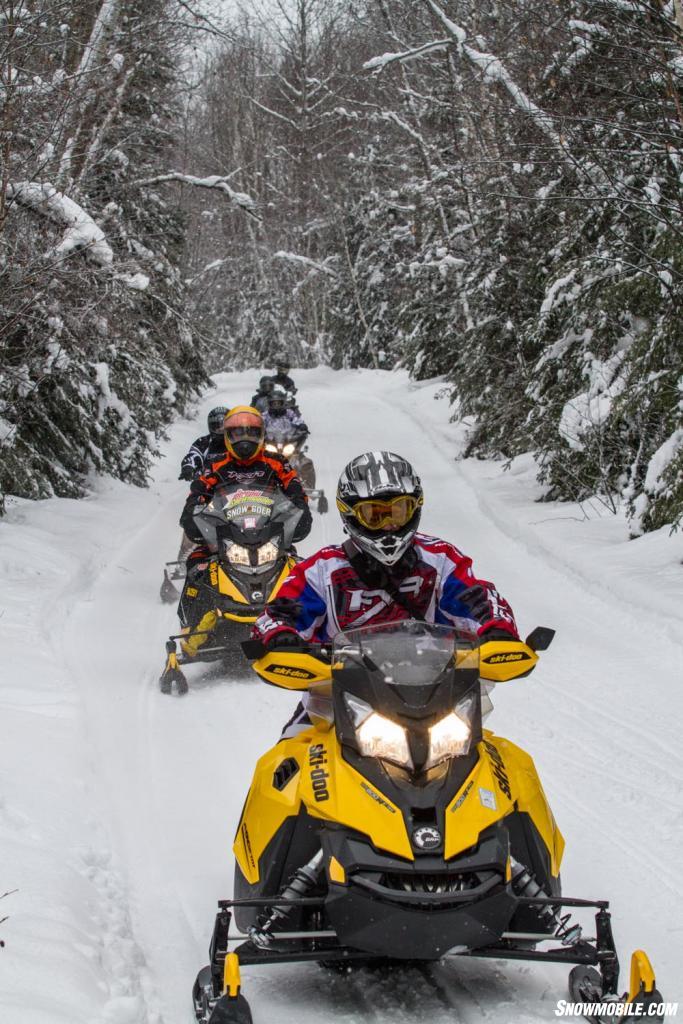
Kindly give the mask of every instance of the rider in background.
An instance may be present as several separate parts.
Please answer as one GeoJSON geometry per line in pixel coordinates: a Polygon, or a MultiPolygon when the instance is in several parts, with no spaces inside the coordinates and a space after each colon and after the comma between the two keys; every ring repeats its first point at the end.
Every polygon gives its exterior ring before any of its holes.
{"type": "Polygon", "coordinates": [[[225,416],[228,410],[226,406],[217,406],[209,412],[207,422],[209,433],[198,437],[193,443],[181,463],[181,468],[179,479],[192,480],[196,474],[204,470],[204,466],[209,464],[225,454],[225,445],[223,424],[225,416]]]}
{"type": "Polygon", "coordinates": [[[282,387],[284,391],[292,394],[296,394],[297,390],[293,380],[289,375],[292,363],[291,359],[287,353],[283,352],[277,355],[275,359],[275,365],[276,373],[271,378],[274,384],[282,387]]]}
{"type": "Polygon", "coordinates": [[[263,414],[266,438],[286,436],[297,442],[301,442],[309,435],[309,430],[296,406],[290,408],[290,395],[279,385],[275,385],[269,397],[267,411],[263,414]]]}
{"type": "Polygon", "coordinates": [[[210,501],[216,487],[222,484],[237,484],[249,488],[280,488],[290,501],[303,512],[293,537],[295,542],[304,539],[310,532],[312,521],[307,498],[297,474],[281,455],[264,453],[264,425],[262,415],[253,407],[237,406],[228,412],[224,419],[225,455],[213,462],[205,472],[194,479],[180,519],[180,524],[188,537],[199,546],[187,558],[187,576],[178,612],[182,625],[193,629],[197,626],[213,598],[209,587],[204,585],[204,578],[208,571],[208,560],[211,553],[195,521],[193,513],[197,507],[210,501]]]}
{"type": "Polygon", "coordinates": [[[261,413],[265,412],[268,406],[268,399],[274,387],[274,382],[271,376],[264,375],[260,378],[257,392],[252,396],[251,407],[255,408],[261,413]]]}

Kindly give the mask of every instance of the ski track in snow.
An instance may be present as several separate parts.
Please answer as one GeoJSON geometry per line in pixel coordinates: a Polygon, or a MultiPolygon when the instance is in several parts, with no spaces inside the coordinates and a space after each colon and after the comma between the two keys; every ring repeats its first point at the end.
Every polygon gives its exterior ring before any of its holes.
{"type": "MultiPolygon", "coordinates": [[[[291,711],[293,696],[262,685],[246,669],[228,681],[194,667],[187,698],[165,698],[157,691],[165,636],[176,629],[175,609],[158,601],[162,564],[178,550],[178,515],[186,491],[176,467],[213,404],[247,401],[259,373],[217,376],[217,389],[201,401],[197,421],[175,423],[148,492],[103,480],[86,501],[17,502],[0,526],[1,738],[0,749],[0,891],[19,889],[0,903],[0,937],[0,1020],[24,1024],[191,1024],[190,990],[197,970],[206,962],[216,901],[232,892],[232,837],[255,762],[291,711]]],[[[341,466],[364,449],[388,447],[412,460],[423,479],[426,501],[422,528],[451,540],[474,558],[475,572],[495,581],[514,607],[523,634],[539,623],[557,628],[557,639],[532,678],[496,689],[491,727],[531,751],[566,839],[563,886],[567,894],[610,899],[625,988],[630,950],[643,946],[652,958],[665,1000],[679,999],[683,936],[680,920],[683,837],[681,728],[683,668],[683,538],[658,533],[627,544],[623,521],[581,510],[553,503],[538,505],[529,460],[517,460],[508,474],[495,462],[454,462],[463,430],[448,423],[449,405],[433,401],[438,383],[409,383],[405,374],[320,369],[297,372],[301,409],[311,429],[311,454],[331,500],[341,466]]],[[[406,1024],[424,1016],[434,1024],[550,1020],[567,987],[565,967],[456,959],[427,967],[334,974],[312,964],[245,969],[243,981],[257,1023],[406,1024]]],[[[315,516],[314,533],[299,547],[304,555],[342,536],[333,500],[329,516],[315,516]]]]}

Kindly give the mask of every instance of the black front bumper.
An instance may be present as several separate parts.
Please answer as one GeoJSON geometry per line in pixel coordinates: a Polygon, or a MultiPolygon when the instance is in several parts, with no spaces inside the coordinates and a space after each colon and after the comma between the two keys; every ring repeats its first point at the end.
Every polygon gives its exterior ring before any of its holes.
{"type": "Polygon", "coordinates": [[[505,834],[500,832],[482,841],[475,852],[447,862],[438,856],[417,856],[413,863],[374,850],[367,842],[341,831],[327,831],[322,838],[326,864],[333,856],[346,872],[345,885],[330,881],[325,904],[325,910],[341,944],[378,956],[414,960],[437,960],[451,950],[472,950],[496,943],[507,928],[517,903],[506,880],[506,871],[509,852],[505,834]]]}

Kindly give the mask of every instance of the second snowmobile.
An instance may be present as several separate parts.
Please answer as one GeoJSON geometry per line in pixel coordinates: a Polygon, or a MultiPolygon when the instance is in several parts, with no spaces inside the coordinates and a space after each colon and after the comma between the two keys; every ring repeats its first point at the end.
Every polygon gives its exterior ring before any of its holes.
{"type": "Polygon", "coordinates": [[[524,642],[497,639],[482,643],[449,627],[404,621],[340,634],[329,651],[312,648],[262,652],[253,667],[265,681],[290,690],[307,690],[310,727],[278,743],[259,760],[236,834],[234,899],[219,902],[207,967],[199,972],[193,991],[195,1017],[200,1024],[252,1024],[251,1010],[241,991],[240,966],[316,960],[326,966],[357,963],[428,963],[459,956],[563,963],[572,968],[568,981],[574,998],[584,1003],[610,999],[642,1005],[644,1014],[660,1000],[650,962],[642,950],[632,954],[630,991],[618,997],[619,966],[607,902],[567,898],[561,894],[560,873],[564,844],[531,757],[511,741],[482,728],[481,681],[502,682],[530,674],[554,632],[538,627],[524,642]],[[595,916],[595,935],[586,938],[565,908],[589,909],[595,916]]]}
{"type": "Polygon", "coordinates": [[[246,488],[239,484],[218,486],[208,504],[196,506],[195,520],[211,553],[208,559],[208,572],[190,588],[185,589],[184,599],[197,600],[204,598],[207,609],[196,627],[170,637],[166,645],[166,664],[160,679],[161,692],[170,693],[175,684],[179,693],[187,692],[187,682],[180,665],[202,661],[243,661],[240,643],[248,637],[251,625],[273,597],[297,560],[292,547],[295,530],[302,513],[278,488],[246,488]]]}

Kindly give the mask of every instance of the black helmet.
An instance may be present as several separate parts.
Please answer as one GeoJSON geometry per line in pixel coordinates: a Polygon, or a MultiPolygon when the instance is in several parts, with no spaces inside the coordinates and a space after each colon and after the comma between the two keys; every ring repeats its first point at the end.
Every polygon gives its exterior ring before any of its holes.
{"type": "Polygon", "coordinates": [[[285,412],[287,405],[287,393],[283,387],[276,384],[272,389],[268,397],[268,409],[271,414],[280,415],[285,412]]]}
{"type": "Polygon", "coordinates": [[[388,451],[375,451],[358,456],[347,465],[340,476],[337,492],[337,506],[341,514],[345,529],[358,548],[384,565],[394,565],[408,548],[418,528],[423,502],[423,493],[419,479],[408,461],[388,451]]]}
{"type": "Polygon", "coordinates": [[[223,430],[224,418],[228,411],[228,407],[224,406],[219,406],[214,408],[209,412],[207,420],[208,427],[210,434],[222,434],[223,430]]]}
{"type": "Polygon", "coordinates": [[[272,377],[267,375],[263,375],[259,380],[259,387],[258,389],[261,394],[268,394],[272,391],[274,384],[272,377]]]}

